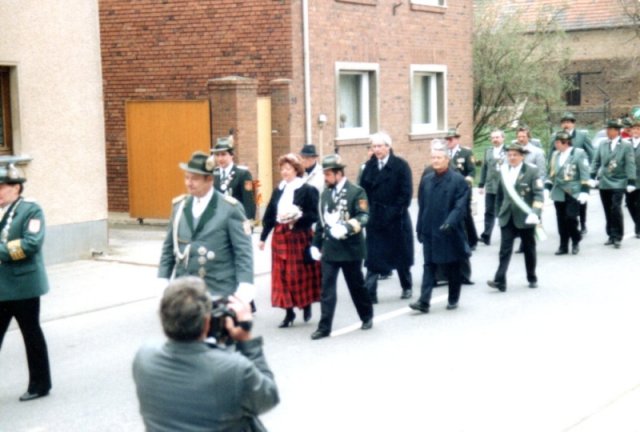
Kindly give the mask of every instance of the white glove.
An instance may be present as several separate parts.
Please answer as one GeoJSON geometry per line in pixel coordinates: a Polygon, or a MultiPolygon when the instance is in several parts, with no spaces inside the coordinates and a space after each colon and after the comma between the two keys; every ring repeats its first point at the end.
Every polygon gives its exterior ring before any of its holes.
{"type": "Polygon", "coordinates": [[[336,239],[340,240],[346,237],[348,232],[346,227],[345,226],[341,224],[336,224],[338,225],[335,225],[330,228],[330,235],[336,239]]]}
{"type": "Polygon", "coordinates": [[[588,182],[589,186],[593,189],[597,188],[599,183],[598,180],[592,179],[591,178],[588,182]]]}
{"type": "Polygon", "coordinates": [[[322,255],[319,249],[315,246],[311,246],[310,250],[310,254],[313,260],[318,261],[320,261],[322,256],[322,255]]]}
{"type": "Polygon", "coordinates": [[[636,187],[631,185],[628,185],[626,188],[627,193],[631,193],[635,191],[636,189],[636,187]]]}
{"type": "Polygon", "coordinates": [[[538,216],[534,213],[530,213],[525,220],[525,224],[532,225],[536,225],[540,223],[540,220],[538,216]]]}
{"type": "Polygon", "coordinates": [[[236,291],[234,294],[237,298],[246,303],[250,303],[255,297],[256,290],[254,285],[250,283],[244,282],[240,282],[236,291]]]}
{"type": "Polygon", "coordinates": [[[586,204],[588,200],[589,194],[585,192],[580,192],[578,196],[578,200],[580,204],[586,204]]]}

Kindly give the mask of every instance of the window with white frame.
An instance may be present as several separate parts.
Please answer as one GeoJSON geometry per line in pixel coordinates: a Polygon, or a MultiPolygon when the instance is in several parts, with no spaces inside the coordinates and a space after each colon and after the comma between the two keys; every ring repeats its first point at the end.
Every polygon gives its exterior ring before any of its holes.
{"type": "Polygon", "coordinates": [[[445,0],[411,0],[412,5],[413,4],[421,5],[434,6],[445,6],[445,0]]]}
{"type": "Polygon", "coordinates": [[[10,104],[11,100],[10,89],[10,69],[4,66],[0,66],[0,155],[9,155],[13,152],[10,104]]]}
{"type": "Polygon", "coordinates": [[[360,138],[367,137],[372,131],[376,130],[377,122],[377,85],[378,65],[369,63],[348,63],[338,62],[336,66],[337,95],[336,99],[337,107],[336,111],[337,115],[337,138],[360,138]]]}
{"type": "Polygon", "coordinates": [[[446,66],[440,65],[411,65],[411,134],[420,134],[431,133],[445,130],[446,108],[446,66]]]}

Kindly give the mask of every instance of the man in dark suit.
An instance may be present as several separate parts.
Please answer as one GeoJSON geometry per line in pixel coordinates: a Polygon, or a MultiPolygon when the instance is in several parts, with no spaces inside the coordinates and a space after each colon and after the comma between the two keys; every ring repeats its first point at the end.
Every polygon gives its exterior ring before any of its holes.
{"type": "MultiPolygon", "coordinates": [[[[588,133],[589,131],[576,129],[576,118],[574,114],[570,112],[564,112],[560,120],[561,128],[570,135],[571,140],[571,144],[573,148],[581,149],[585,151],[589,164],[593,162],[595,151],[588,133]]],[[[580,203],[580,214],[579,218],[581,235],[585,235],[587,232],[586,222],[587,206],[587,202],[580,203]]],[[[550,153],[549,158],[550,159],[553,152],[553,142],[549,152],[550,153]]]]}
{"type": "Polygon", "coordinates": [[[529,288],[537,288],[535,227],[539,224],[544,200],[543,183],[537,168],[524,162],[525,149],[520,145],[516,143],[510,145],[507,149],[507,163],[501,169],[501,180],[497,198],[499,211],[498,216],[501,232],[501,242],[499,256],[499,266],[494,278],[488,281],[488,285],[501,291],[506,291],[507,285],[506,273],[508,269],[513,250],[513,244],[516,237],[521,237],[525,262],[526,272],[529,288]]]}
{"type": "Polygon", "coordinates": [[[310,336],[314,340],[330,336],[337,299],[336,288],[338,273],[341,268],[352,299],[362,323],[361,329],[366,330],[371,329],[373,324],[373,309],[371,300],[365,288],[362,270],[362,261],[366,255],[366,249],[363,230],[368,221],[368,203],[366,194],[362,188],[348,181],[344,174],[344,167],[338,154],[325,156],[322,162],[326,186],[320,198],[320,221],[317,225],[312,244],[311,254],[314,259],[321,259],[322,268],[321,317],[317,330],[310,336]]]}
{"type": "Polygon", "coordinates": [[[485,195],[484,230],[480,236],[481,241],[486,245],[490,245],[492,232],[495,224],[496,214],[496,198],[500,180],[500,169],[505,160],[504,138],[504,132],[501,130],[494,130],[490,134],[492,146],[485,151],[484,161],[482,166],[479,184],[479,193],[485,195]]]}
{"type": "MultiPolygon", "coordinates": [[[[629,140],[632,146],[635,159],[636,169],[636,182],[640,177],[640,107],[637,107],[637,117],[630,116],[630,136],[629,140]]],[[[640,189],[630,192],[626,192],[626,203],[635,226],[635,237],[640,239],[640,189]]]]}
{"type": "Polygon", "coordinates": [[[253,249],[251,241],[251,226],[241,206],[236,199],[214,190],[212,172],[214,159],[201,152],[195,152],[188,163],[181,163],[180,167],[185,171],[185,183],[190,195],[183,195],[173,200],[173,209],[162,251],[158,273],[158,277],[167,279],[187,275],[196,275],[204,279],[211,294],[227,296],[235,293],[248,303],[253,297],[253,249]]]}
{"type": "Polygon", "coordinates": [[[214,171],[214,185],[216,190],[227,196],[231,196],[241,203],[249,220],[254,220],[256,213],[256,207],[254,186],[252,176],[247,166],[236,165],[233,160],[234,156],[233,137],[218,138],[217,142],[212,151],[215,157],[217,167],[214,171]]]}
{"type": "Polygon", "coordinates": [[[166,289],[160,303],[160,314],[163,330],[169,340],[159,343],[148,343],[138,350],[133,363],[133,375],[142,416],[147,430],[167,432],[178,431],[266,431],[258,416],[279,404],[279,394],[273,375],[266,362],[262,349],[262,338],[251,338],[252,316],[249,306],[235,297],[230,298],[226,307],[236,313],[235,322],[228,317],[218,325],[225,326],[230,338],[236,342],[234,351],[216,345],[212,347],[203,342],[212,324],[212,303],[202,279],[189,276],[172,281],[166,289]]]}
{"type": "Polygon", "coordinates": [[[47,346],[40,324],[40,297],[48,292],[49,288],[42,252],[45,234],[45,224],[43,212],[37,203],[22,196],[23,184],[26,180],[21,171],[11,163],[4,164],[0,159],[0,217],[0,348],[11,320],[15,318],[22,334],[26,350],[29,373],[29,384],[26,392],[20,397],[19,401],[27,401],[48,395],[51,388],[51,380],[47,346]]]}
{"type": "Polygon", "coordinates": [[[612,119],[607,122],[607,134],[608,140],[602,143],[597,149],[591,169],[591,186],[599,188],[606,221],[606,232],[608,239],[605,245],[612,245],[616,248],[620,248],[622,239],[624,235],[624,221],[622,209],[622,201],[625,193],[633,193],[636,189],[636,167],[634,150],[630,142],[620,137],[620,130],[624,127],[621,119],[612,119]]]}
{"type": "Polygon", "coordinates": [[[470,249],[467,242],[464,226],[464,219],[467,211],[469,188],[464,178],[449,166],[450,162],[447,149],[443,146],[431,148],[431,162],[433,171],[422,178],[419,191],[419,209],[416,229],[418,240],[423,246],[424,261],[421,294],[418,301],[410,304],[411,309],[425,313],[429,312],[432,290],[436,283],[436,266],[446,274],[449,286],[449,292],[447,309],[457,309],[460,295],[462,279],[461,264],[470,256],[470,249]]]}
{"type": "Polygon", "coordinates": [[[412,278],[410,269],[414,262],[414,246],[412,225],[408,209],[412,198],[412,176],[410,167],[405,160],[393,155],[391,138],[386,133],[380,132],[371,136],[370,141],[374,155],[365,165],[361,178],[361,186],[365,191],[369,200],[370,214],[366,237],[367,253],[365,264],[367,271],[365,284],[373,302],[377,304],[377,282],[379,275],[388,273],[393,269],[397,270],[402,290],[401,299],[409,299],[412,295],[412,278]]]}

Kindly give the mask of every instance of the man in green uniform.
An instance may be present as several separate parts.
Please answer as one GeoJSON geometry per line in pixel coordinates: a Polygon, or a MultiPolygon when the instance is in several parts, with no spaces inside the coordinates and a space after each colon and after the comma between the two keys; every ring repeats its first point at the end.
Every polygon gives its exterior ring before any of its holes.
{"type": "Polygon", "coordinates": [[[211,295],[226,296],[234,294],[248,303],[253,297],[253,253],[251,239],[251,226],[241,206],[235,198],[224,195],[213,189],[213,158],[201,152],[195,152],[188,163],[181,163],[179,167],[185,171],[185,184],[189,193],[173,200],[173,210],[162,252],[158,274],[159,279],[192,275],[203,278],[211,295]]]}
{"type": "Polygon", "coordinates": [[[29,372],[29,383],[27,391],[20,397],[19,401],[26,401],[46,396],[51,388],[51,381],[47,345],[40,324],[40,297],[49,291],[46,271],[42,255],[42,249],[45,233],[45,227],[43,211],[37,203],[22,196],[23,184],[26,180],[18,168],[10,163],[4,165],[0,159],[0,348],[11,320],[15,318],[21,330],[26,349],[29,372]]]}
{"type": "Polygon", "coordinates": [[[320,198],[321,221],[317,224],[311,248],[311,257],[322,262],[321,317],[318,328],[310,337],[314,340],[330,336],[337,299],[336,285],[339,270],[342,269],[351,297],[361,321],[363,330],[371,329],[373,325],[373,309],[371,300],[365,287],[362,269],[362,262],[366,254],[366,249],[363,230],[368,220],[368,203],[365,191],[360,187],[348,181],[344,174],[344,167],[338,154],[325,156],[322,163],[326,186],[320,198]]]}
{"type": "Polygon", "coordinates": [[[234,155],[234,150],[232,138],[224,138],[218,138],[217,142],[212,151],[215,157],[217,167],[214,172],[214,185],[216,190],[227,196],[230,196],[241,202],[248,219],[255,220],[256,206],[253,179],[248,167],[235,164],[233,159],[234,155]]]}
{"type": "Polygon", "coordinates": [[[606,231],[608,239],[605,245],[612,245],[616,248],[620,248],[624,232],[622,202],[625,192],[630,193],[634,192],[636,188],[636,166],[633,148],[630,142],[621,138],[620,131],[624,125],[620,119],[608,120],[606,132],[609,139],[598,146],[591,169],[591,186],[599,188],[606,220],[606,231]]]}
{"type": "Polygon", "coordinates": [[[503,130],[493,130],[490,136],[492,146],[485,151],[484,162],[482,166],[479,184],[479,193],[485,195],[484,230],[480,236],[481,241],[486,245],[490,245],[491,234],[495,225],[496,213],[496,198],[500,180],[500,168],[505,161],[504,134],[503,130]]]}

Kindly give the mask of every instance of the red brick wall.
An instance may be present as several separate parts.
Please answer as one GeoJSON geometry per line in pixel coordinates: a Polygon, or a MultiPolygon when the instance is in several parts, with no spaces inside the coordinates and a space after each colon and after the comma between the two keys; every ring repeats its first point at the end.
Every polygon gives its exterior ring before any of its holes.
{"type": "Polygon", "coordinates": [[[291,43],[291,3],[283,0],[99,0],[106,125],[107,176],[110,211],[128,211],[127,155],[125,121],[125,101],[140,99],[204,99],[208,97],[207,84],[208,79],[234,75],[256,78],[259,84],[258,91],[262,95],[269,92],[269,81],[278,78],[290,78],[292,74],[291,43]]]}

